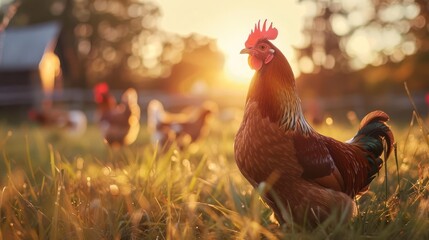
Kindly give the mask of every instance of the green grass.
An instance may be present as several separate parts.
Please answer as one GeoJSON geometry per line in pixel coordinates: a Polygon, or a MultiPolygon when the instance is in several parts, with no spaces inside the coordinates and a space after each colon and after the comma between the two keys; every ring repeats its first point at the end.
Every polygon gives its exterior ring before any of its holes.
{"type": "MultiPolygon", "coordinates": [[[[121,149],[112,149],[104,143],[96,127],[91,125],[85,136],[75,139],[53,129],[42,129],[32,125],[10,126],[0,124],[0,210],[0,240],[7,239],[261,239],[429,239],[429,149],[428,136],[421,121],[413,121],[412,126],[394,127],[398,150],[398,170],[393,155],[387,163],[387,182],[384,168],[370,186],[370,191],[358,199],[359,215],[350,223],[330,224],[331,218],[312,231],[293,225],[278,227],[272,219],[272,211],[262,203],[258,194],[243,177],[236,166],[233,154],[233,138],[239,122],[222,123],[214,121],[209,137],[183,151],[172,150],[162,153],[149,144],[149,138],[144,126],[135,144],[121,149]]],[[[321,126],[318,131],[345,141],[353,136],[358,127],[346,124],[342,126],[321,126]]]]}

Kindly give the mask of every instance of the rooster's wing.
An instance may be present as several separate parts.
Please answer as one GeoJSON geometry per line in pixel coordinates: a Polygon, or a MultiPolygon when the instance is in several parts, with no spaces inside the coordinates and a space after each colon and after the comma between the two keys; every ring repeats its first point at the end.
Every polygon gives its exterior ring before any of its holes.
{"type": "Polygon", "coordinates": [[[303,169],[302,177],[315,182],[325,187],[340,191],[344,191],[344,182],[340,173],[335,164],[335,162],[322,136],[315,133],[311,133],[306,135],[297,132],[293,134],[294,145],[297,155],[298,162],[299,162],[303,169]]]}

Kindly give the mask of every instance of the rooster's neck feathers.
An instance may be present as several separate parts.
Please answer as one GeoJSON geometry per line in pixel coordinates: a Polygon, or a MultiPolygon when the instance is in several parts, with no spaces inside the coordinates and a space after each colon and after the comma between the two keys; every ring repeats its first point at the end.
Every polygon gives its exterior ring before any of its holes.
{"type": "Polygon", "coordinates": [[[258,103],[259,109],[263,117],[268,117],[271,122],[277,123],[286,130],[299,130],[305,133],[309,133],[311,128],[304,117],[301,106],[301,102],[296,92],[295,79],[291,68],[286,58],[275,46],[271,44],[275,51],[273,60],[269,63],[264,65],[260,70],[255,73],[248,93],[247,102],[254,101],[258,103]]]}
{"type": "Polygon", "coordinates": [[[310,133],[312,129],[308,123],[307,122],[304,116],[301,107],[300,100],[301,99],[297,98],[298,103],[292,104],[290,105],[285,107],[283,111],[283,115],[279,122],[280,125],[283,129],[288,130],[296,130],[300,131],[305,134],[310,133]]]}

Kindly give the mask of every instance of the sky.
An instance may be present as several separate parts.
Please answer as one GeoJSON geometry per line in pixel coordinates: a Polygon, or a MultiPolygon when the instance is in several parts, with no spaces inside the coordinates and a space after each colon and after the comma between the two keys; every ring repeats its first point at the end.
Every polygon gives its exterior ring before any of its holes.
{"type": "Polygon", "coordinates": [[[268,18],[268,22],[273,22],[273,26],[277,28],[279,32],[278,38],[272,42],[285,54],[289,60],[296,73],[296,68],[294,61],[294,57],[293,46],[299,46],[303,38],[301,32],[303,25],[304,15],[308,9],[296,0],[250,0],[244,1],[222,0],[158,0],[162,15],[160,21],[160,28],[166,31],[186,35],[193,33],[198,33],[216,39],[219,48],[226,56],[225,71],[228,76],[238,81],[249,81],[253,73],[247,63],[247,56],[239,54],[240,50],[244,48],[244,43],[255,23],[259,20],[263,21],[268,18]]]}

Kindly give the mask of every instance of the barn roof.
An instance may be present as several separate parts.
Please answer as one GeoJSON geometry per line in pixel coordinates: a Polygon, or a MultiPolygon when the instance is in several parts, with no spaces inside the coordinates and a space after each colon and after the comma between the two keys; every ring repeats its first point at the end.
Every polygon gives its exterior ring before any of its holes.
{"type": "Polygon", "coordinates": [[[60,24],[56,22],[49,22],[40,24],[23,27],[7,28],[4,32],[0,32],[0,71],[10,71],[33,70],[37,69],[43,55],[46,51],[55,47],[55,46],[60,29],[60,24]]]}

